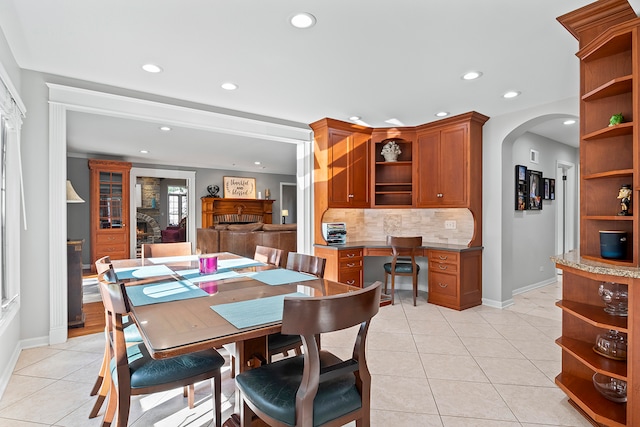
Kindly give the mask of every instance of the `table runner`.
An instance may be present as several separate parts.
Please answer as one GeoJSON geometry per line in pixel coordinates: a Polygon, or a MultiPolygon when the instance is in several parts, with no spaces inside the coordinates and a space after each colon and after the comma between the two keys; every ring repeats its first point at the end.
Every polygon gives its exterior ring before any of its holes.
{"type": "Polygon", "coordinates": [[[208,296],[207,292],[201,289],[196,285],[187,280],[180,281],[171,281],[144,285],[130,286],[125,289],[132,305],[139,306],[187,299],[208,296]]]}
{"type": "Polygon", "coordinates": [[[299,292],[256,299],[210,306],[212,309],[226,320],[239,329],[270,323],[281,321],[283,313],[284,299],[286,296],[307,297],[309,296],[299,292]]]}

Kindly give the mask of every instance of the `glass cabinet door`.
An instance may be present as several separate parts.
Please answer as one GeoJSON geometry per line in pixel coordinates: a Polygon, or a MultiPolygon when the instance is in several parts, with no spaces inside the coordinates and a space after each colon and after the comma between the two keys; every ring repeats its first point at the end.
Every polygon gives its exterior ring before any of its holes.
{"type": "Polygon", "coordinates": [[[124,222],[122,205],[123,201],[123,174],[119,172],[101,171],[99,174],[99,223],[98,225],[100,229],[122,228],[124,222]]]}

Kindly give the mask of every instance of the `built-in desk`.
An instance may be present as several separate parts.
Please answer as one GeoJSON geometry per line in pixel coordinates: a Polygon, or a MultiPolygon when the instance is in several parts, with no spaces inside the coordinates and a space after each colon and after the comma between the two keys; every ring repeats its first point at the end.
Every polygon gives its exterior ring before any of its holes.
{"type": "MultiPolygon", "coordinates": [[[[482,304],[482,247],[470,247],[458,245],[424,242],[420,249],[419,255],[428,259],[428,302],[458,310],[469,308],[482,304]]],[[[325,278],[355,286],[362,287],[364,274],[364,256],[392,256],[391,248],[385,242],[373,241],[355,241],[340,245],[314,245],[315,255],[326,259],[325,278]]]]}

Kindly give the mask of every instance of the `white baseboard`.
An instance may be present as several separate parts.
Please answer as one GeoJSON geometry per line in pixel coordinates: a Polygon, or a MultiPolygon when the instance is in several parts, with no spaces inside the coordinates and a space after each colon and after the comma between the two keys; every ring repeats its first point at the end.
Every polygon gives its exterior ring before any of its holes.
{"type": "Polygon", "coordinates": [[[549,279],[517,289],[513,291],[512,290],[512,295],[517,295],[536,289],[552,284],[557,282],[559,280],[555,277],[549,279]]]}
{"type": "Polygon", "coordinates": [[[19,342],[14,349],[8,364],[4,368],[0,373],[0,399],[1,399],[7,387],[9,382],[18,360],[21,351],[21,347],[19,342]]]}
{"type": "Polygon", "coordinates": [[[486,298],[482,298],[482,305],[485,305],[494,308],[503,309],[510,306],[514,304],[514,300],[510,299],[505,301],[499,301],[486,298]]]}

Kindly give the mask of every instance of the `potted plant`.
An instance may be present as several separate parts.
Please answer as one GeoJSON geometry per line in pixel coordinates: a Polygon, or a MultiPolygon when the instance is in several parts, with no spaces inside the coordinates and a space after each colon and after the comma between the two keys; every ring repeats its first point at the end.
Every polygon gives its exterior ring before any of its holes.
{"type": "Polygon", "coordinates": [[[401,150],[399,146],[396,142],[392,140],[386,143],[383,147],[381,153],[387,162],[393,162],[397,161],[398,155],[401,154],[401,150]]]}

